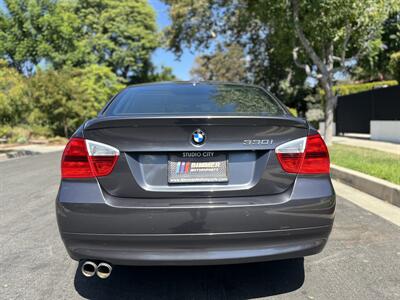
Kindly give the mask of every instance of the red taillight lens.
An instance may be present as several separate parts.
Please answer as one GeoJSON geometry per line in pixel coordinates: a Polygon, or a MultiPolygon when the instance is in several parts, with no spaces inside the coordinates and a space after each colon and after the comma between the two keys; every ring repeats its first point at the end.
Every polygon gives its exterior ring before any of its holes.
{"type": "Polygon", "coordinates": [[[85,140],[77,138],[72,138],[65,147],[63,155],[62,160],[61,168],[62,178],[91,178],[95,176],[92,172],[86,147],[85,140]]]}
{"type": "Polygon", "coordinates": [[[90,158],[93,166],[94,172],[97,176],[105,176],[111,173],[118,158],[118,156],[91,156],[90,158]]]}
{"type": "Polygon", "coordinates": [[[298,173],[302,163],[304,155],[303,153],[278,153],[278,160],[279,160],[282,167],[286,172],[291,173],[298,173]]]}
{"type": "Polygon", "coordinates": [[[66,146],[63,154],[61,168],[62,178],[92,178],[94,177],[105,176],[111,173],[119,157],[119,152],[116,148],[100,143],[80,138],[72,138],[66,146]]]}
{"type": "Polygon", "coordinates": [[[310,174],[326,174],[330,172],[330,164],[328,150],[323,140],[319,134],[317,134],[291,141],[277,147],[275,151],[279,161],[283,169],[284,170],[289,173],[310,174]]]}
{"type": "Polygon", "coordinates": [[[325,143],[320,135],[316,134],[317,135],[308,136],[306,145],[305,154],[301,168],[299,174],[325,174],[330,172],[330,162],[328,150],[325,143]]]}

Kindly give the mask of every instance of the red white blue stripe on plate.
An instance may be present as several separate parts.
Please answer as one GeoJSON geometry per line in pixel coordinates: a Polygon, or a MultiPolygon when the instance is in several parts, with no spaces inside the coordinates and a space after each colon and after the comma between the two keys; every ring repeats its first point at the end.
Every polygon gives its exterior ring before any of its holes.
{"type": "Polygon", "coordinates": [[[177,162],[176,170],[176,174],[188,174],[190,169],[191,162],[177,162]]]}

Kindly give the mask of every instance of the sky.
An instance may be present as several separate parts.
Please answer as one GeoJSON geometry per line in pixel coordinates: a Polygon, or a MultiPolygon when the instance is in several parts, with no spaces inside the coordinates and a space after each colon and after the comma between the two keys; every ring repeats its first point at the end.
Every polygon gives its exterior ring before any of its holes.
{"type": "MultiPolygon", "coordinates": [[[[180,58],[180,60],[177,60],[176,56],[171,52],[161,48],[158,48],[154,53],[152,57],[153,63],[160,69],[162,65],[172,67],[173,72],[178,79],[183,80],[190,80],[190,70],[194,63],[195,55],[188,49],[184,49],[183,54],[180,58]]],[[[168,7],[163,3],[158,0],[149,0],[150,5],[152,5],[155,10],[157,14],[157,23],[160,31],[171,23],[168,14],[168,7]]]]}
{"type": "MultiPolygon", "coordinates": [[[[184,49],[183,54],[178,61],[176,57],[172,52],[159,48],[154,52],[152,56],[152,60],[155,65],[158,69],[161,69],[161,66],[167,66],[172,68],[175,76],[180,80],[190,80],[190,70],[194,62],[195,55],[188,50],[190,49],[184,49]]],[[[165,4],[158,0],[148,0],[150,4],[156,12],[157,16],[157,23],[160,31],[171,23],[168,14],[168,8],[165,4]]],[[[4,4],[3,0],[0,0],[0,9],[4,8],[4,4]]]]}

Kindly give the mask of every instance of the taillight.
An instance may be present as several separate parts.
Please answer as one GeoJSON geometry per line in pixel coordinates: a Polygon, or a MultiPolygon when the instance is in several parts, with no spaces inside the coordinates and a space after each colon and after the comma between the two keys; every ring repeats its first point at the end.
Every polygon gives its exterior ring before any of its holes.
{"type": "Polygon", "coordinates": [[[275,149],[278,159],[282,167],[286,172],[291,173],[298,173],[300,169],[304,156],[305,146],[306,146],[307,138],[306,137],[294,140],[293,140],[279,146],[275,149]]]}
{"type": "Polygon", "coordinates": [[[322,138],[319,134],[314,135],[307,137],[307,142],[305,151],[305,155],[300,171],[301,174],[325,174],[330,172],[330,162],[328,150],[326,145],[322,138]]]}
{"type": "Polygon", "coordinates": [[[91,178],[109,175],[112,171],[119,157],[119,150],[111,146],[97,142],[80,138],[71,138],[66,146],[63,154],[61,168],[62,178],[91,178]]]}
{"type": "Polygon", "coordinates": [[[289,173],[308,174],[328,174],[330,171],[330,163],[328,150],[323,140],[319,134],[315,134],[307,137],[294,140],[278,146],[275,150],[279,161],[283,169],[284,170],[289,173]]]}

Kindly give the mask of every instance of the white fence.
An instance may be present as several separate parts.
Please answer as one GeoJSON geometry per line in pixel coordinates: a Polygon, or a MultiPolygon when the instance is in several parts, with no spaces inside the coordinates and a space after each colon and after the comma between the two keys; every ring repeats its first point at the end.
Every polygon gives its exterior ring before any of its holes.
{"type": "Polygon", "coordinates": [[[370,128],[371,140],[387,141],[390,142],[400,143],[400,121],[377,121],[373,120],[375,121],[370,121],[370,128]]]}
{"type": "MultiPolygon", "coordinates": [[[[325,122],[319,122],[319,131],[322,136],[324,136],[325,132],[325,122]]],[[[333,135],[336,135],[336,123],[333,123],[333,135]]]]}

